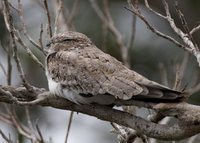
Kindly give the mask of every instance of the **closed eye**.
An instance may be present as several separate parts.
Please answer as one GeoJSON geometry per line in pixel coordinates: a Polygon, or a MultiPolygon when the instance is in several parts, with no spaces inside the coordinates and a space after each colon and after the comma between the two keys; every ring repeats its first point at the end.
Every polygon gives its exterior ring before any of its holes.
{"type": "Polygon", "coordinates": [[[62,41],[72,41],[74,39],[65,39],[62,41]]]}
{"type": "Polygon", "coordinates": [[[51,44],[53,43],[53,44],[61,42],[65,42],[74,41],[79,41],[77,39],[73,39],[67,38],[62,40],[56,41],[51,41],[47,42],[46,47],[50,47],[51,44]]]}
{"type": "Polygon", "coordinates": [[[76,39],[72,39],[66,38],[68,39],[64,39],[61,41],[67,41],[65,42],[70,41],[79,41],[76,39]]]}

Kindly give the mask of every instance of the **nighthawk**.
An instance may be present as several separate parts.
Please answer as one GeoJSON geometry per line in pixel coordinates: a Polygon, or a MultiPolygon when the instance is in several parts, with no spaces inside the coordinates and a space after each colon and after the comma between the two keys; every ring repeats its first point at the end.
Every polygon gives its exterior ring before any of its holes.
{"type": "Polygon", "coordinates": [[[173,102],[177,101],[182,98],[182,93],[178,91],[173,90],[167,87],[155,82],[148,79],[123,65],[120,61],[98,49],[87,36],[81,33],[69,31],[67,32],[58,34],[52,37],[47,44],[46,70],[46,77],[47,75],[49,89],[51,93],[56,95],[61,96],[75,103],[80,104],[86,104],[95,103],[105,105],[115,104],[116,100],[123,102],[129,100],[141,100],[147,102],[149,101],[154,102],[173,102]]]}

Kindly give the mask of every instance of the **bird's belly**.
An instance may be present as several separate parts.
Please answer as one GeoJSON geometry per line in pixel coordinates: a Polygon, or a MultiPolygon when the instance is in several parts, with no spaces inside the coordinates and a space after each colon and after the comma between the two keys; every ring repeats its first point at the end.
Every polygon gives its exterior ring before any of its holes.
{"type": "Polygon", "coordinates": [[[84,104],[97,103],[103,105],[108,105],[114,103],[115,98],[113,97],[115,96],[103,95],[97,95],[90,97],[84,97],[73,91],[69,89],[65,88],[63,88],[61,84],[57,82],[53,81],[49,76],[48,81],[49,91],[53,94],[67,99],[77,104],[84,104]]]}
{"type": "Polygon", "coordinates": [[[66,98],[71,101],[77,104],[87,104],[91,103],[91,100],[88,98],[83,97],[81,96],[77,93],[71,90],[65,88],[65,89],[62,90],[63,96],[65,98],[66,98]]]}
{"type": "Polygon", "coordinates": [[[61,85],[58,83],[54,81],[50,78],[48,78],[48,83],[49,91],[53,94],[61,96],[62,94],[61,89],[61,85]]]}
{"type": "Polygon", "coordinates": [[[54,81],[50,78],[48,78],[48,82],[49,90],[52,94],[65,98],[77,104],[87,104],[91,103],[90,99],[85,98],[79,95],[79,94],[72,91],[66,88],[63,88],[60,83],[58,83],[54,81]]]}

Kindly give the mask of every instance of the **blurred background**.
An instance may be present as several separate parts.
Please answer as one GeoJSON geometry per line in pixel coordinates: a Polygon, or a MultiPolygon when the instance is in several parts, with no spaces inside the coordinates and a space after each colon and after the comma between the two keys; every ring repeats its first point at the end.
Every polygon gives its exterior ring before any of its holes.
{"type": "MultiPolygon", "coordinates": [[[[176,67],[182,63],[185,57],[187,58],[186,66],[182,82],[180,89],[189,88],[193,87],[199,83],[199,68],[195,59],[176,46],[172,43],[156,35],[149,30],[140,19],[136,19],[135,37],[132,45],[128,52],[131,70],[132,69],[152,80],[156,81],[172,88],[174,85],[175,76],[177,68],[176,67]]],[[[73,20],[72,25],[73,23],[72,29],[85,34],[97,45],[97,47],[122,61],[122,54],[116,42],[116,39],[111,32],[105,30],[104,26],[92,7],[88,0],[78,0],[76,15],[73,20]]],[[[68,143],[113,143],[117,142],[117,136],[113,133],[109,132],[112,130],[110,123],[99,120],[94,117],[92,117],[74,112],[74,115],[68,140],[68,143]]],[[[46,107],[29,107],[33,124],[38,124],[44,137],[44,138],[54,143],[64,143],[70,112],[46,107]]],[[[22,0],[24,14],[24,18],[28,34],[37,42],[39,38],[41,24],[43,24],[44,30],[47,26],[47,17],[41,1],[37,0],[22,0]]],[[[123,41],[126,46],[131,41],[133,14],[123,7],[129,6],[125,0],[109,0],[110,12],[116,27],[123,37],[123,41]]],[[[23,49],[19,46],[18,48],[20,57],[27,80],[34,86],[48,89],[47,82],[44,71],[40,69],[38,65],[31,59],[23,49]]],[[[199,24],[200,18],[200,1],[196,0],[179,0],[179,6],[187,21],[190,29],[199,24]]],[[[178,40],[179,39],[173,32],[166,21],[150,12],[143,6],[143,1],[140,1],[140,6],[141,10],[147,19],[154,27],[163,32],[174,37],[178,40]]],[[[1,11],[0,16],[0,39],[3,45],[8,46],[9,40],[2,13],[1,11]]],[[[0,122],[0,129],[8,135],[10,132],[12,140],[13,139],[17,138],[16,130],[6,123],[0,122]]],[[[181,22],[174,7],[174,1],[169,0],[170,10],[175,22],[179,28],[183,29],[181,22]]],[[[44,63],[44,55],[28,41],[26,37],[21,34],[24,40],[38,58],[44,63]]],[[[13,65],[12,80],[12,85],[18,86],[22,84],[14,62],[12,61],[13,65]]],[[[154,0],[149,2],[153,9],[164,14],[164,10],[160,0],[154,0]]],[[[22,23],[16,10],[12,8],[12,13],[15,25],[19,30],[22,30],[22,23]]],[[[55,6],[53,0],[48,0],[49,7],[52,21],[55,21],[55,6]]],[[[62,7],[66,8],[69,14],[72,9],[75,0],[65,0],[62,7]]],[[[0,61],[6,68],[6,54],[0,47],[0,61]]],[[[16,107],[19,118],[25,122],[24,111],[23,107],[16,107]]],[[[187,101],[196,104],[200,104],[200,99],[197,93],[187,101]]],[[[6,79],[1,69],[0,71],[0,85],[6,85],[6,79]]],[[[194,35],[194,39],[198,45],[200,42],[200,32],[196,32],[194,35]]],[[[43,42],[44,46],[49,38],[46,32],[43,33],[43,42]]],[[[0,102],[1,112],[5,111],[4,105],[0,102]]],[[[17,0],[11,0],[10,2],[17,7],[17,0]]],[[[102,8],[102,1],[97,0],[99,7],[102,8]]],[[[0,137],[0,142],[4,142],[2,138],[0,137]]],[[[21,139],[23,143],[28,141],[21,139]]],[[[200,140],[196,139],[196,143],[200,141],[200,140]]],[[[0,5],[0,10],[2,9],[2,5],[0,5]]]]}

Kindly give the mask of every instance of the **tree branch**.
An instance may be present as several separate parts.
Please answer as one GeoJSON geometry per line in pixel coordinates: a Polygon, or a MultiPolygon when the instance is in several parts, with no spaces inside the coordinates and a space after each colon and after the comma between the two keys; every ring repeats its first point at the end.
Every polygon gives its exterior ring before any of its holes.
{"type": "Polygon", "coordinates": [[[181,120],[173,125],[162,125],[151,122],[144,119],[131,114],[104,106],[98,105],[78,105],[69,101],[59,97],[53,96],[48,92],[46,90],[35,87],[31,92],[24,87],[20,87],[16,88],[9,86],[0,86],[0,102],[12,104],[19,104],[23,105],[24,101],[26,104],[31,103],[30,105],[50,106],[51,107],[65,110],[69,110],[78,112],[99,118],[99,119],[107,121],[116,123],[136,130],[138,133],[147,135],[147,136],[159,139],[168,140],[177,140],[187,138],[196,134],[200,132],[200,106],[191,105],[186,103],[172,104],[158,104],[153,107],[154,110],[161,112],[166,116],[178,116],[177,118],[181,120]],[[41,93],[44,98],[38,102],[32,102],[40,98],[41,93]],[[180,121],[185,121],[184,123],[180,121]],[[191,123],[188,125],[189,121],[191,123]]]}

